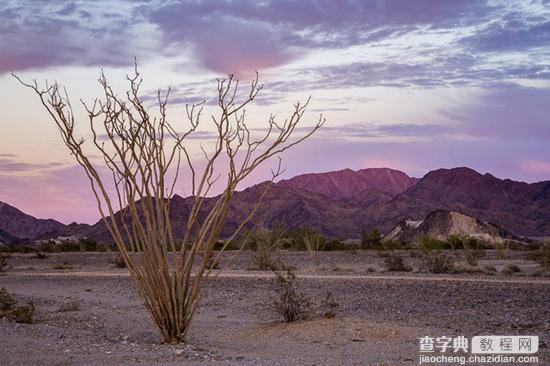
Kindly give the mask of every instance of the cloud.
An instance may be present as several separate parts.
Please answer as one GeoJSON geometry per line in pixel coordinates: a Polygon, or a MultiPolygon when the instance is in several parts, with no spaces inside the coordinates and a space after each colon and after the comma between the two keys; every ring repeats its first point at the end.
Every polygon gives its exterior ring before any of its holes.
{"type": "Polygon", "coordinates": [[[97,3],[92,5],[88,3],[80,4],[75,2],[59,7],[52,2],[30,1],[30,0],[19,2],[7,0],[0,5],[0,73],[53,66],[77,65],[92,66],[118,66],[131,64],[133,55],[139,56],[144,54],[143,50],[149,46],[151,36],[148,29],[140,26],[137,18],[127,9],[132,7],[121,2],[110,7],[117,10],[113,19],[102,16],[99,9],[106,4],[97,3]]]}

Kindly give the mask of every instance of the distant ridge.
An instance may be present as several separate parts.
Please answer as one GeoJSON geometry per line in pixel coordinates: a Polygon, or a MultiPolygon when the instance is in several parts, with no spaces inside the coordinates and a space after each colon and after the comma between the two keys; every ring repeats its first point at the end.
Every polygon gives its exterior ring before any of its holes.
{"type": "MultiPolygon", "coordinates": [[[[277,183],[262,183],[235,193],[226,226],[222,235],[228,235],[254,206],[267,184],[271,186],[251,224],[269,227],[280,225],[289,228],[309,227],[332,237],[349,238],[359,238],[362,231],[377,228],[386,234],[406,217],[412,221],[422,221],[431,213],[439,210],[461,213],[515,235],[526,236],[550,236],[550,180],[531,184],[496,178],[490,174],[481,174],[470,168],[434,169],[420,179],[410,177],[403,172],[386,168],[374,168],[355,171],[347,169],[334,172],[305,174],[277,183]]],[[[54,220],[41,220],[25,214],[6,204],[0,204],[0,230],[19,238],[89,237],[101,241],[111,241],[110,235],[101,220],[94,225],[64,225],[54,220]]],[[[174,222],[183,223],[191,205],[191,199],[174,195],[171,205],[171,216],[174,222]]],[[[215,202],[213,197],[204,200],[205,211],[215,202]]],[[[174,225],[177,235],[181,235],[182,225],[174,225]]],[[[199,217],[206,217],[204,210],[199,217]]]]}

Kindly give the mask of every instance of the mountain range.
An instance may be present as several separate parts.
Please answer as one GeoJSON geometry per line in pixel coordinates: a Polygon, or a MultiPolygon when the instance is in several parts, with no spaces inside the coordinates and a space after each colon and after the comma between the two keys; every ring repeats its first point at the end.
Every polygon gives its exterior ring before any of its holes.
{"type": "MultiPolygon", "coordinates": [[[[276,183],[264,182],[235,193],[230,209],[229,217],[223,235],[228,235],[246,216],[254,206],[266,187],[270,186],[251,225],[257,224],[269,227],[280,225],[290,228],[307,227],[318,230],[331,237],[358,238],[362,231],[377,228],[386,233],[403,220],[422,220],[431,213],[438,210],[458,212],[521,236],[550,236],[550,180],[531,184],[498,178],[490,174],[481,174],[469,168],[458,168],[433,170],[420,179],[411,177],[401,171],[385,168],[371,168],[355,171],[348,169],[333,172],[304,174],[276,183]]],[[[54,220],[36,219],[5,203],[0,203],[0,237],[0,243],[4,236],[14,238],[44,239],[62,236],[88,237],[100,241],[111,241],[109,234],[101,221],[93,225],[77,224],[64,225],[54,220]]],[[[191,199],[175,195],[171,203],[171,217],[173,221],[183,223],[191,204],[191,199]]],[[[213,204],[215,198],[205,199],[204,211],[213,204]]],[[[175,224],[176,235],[181,235],[182,225],[175,224]]]]}

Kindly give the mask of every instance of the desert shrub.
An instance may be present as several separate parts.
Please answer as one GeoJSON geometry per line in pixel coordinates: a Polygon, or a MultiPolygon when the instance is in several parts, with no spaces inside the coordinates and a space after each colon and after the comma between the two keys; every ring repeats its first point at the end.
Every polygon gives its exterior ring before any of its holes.
{"type": "Polygon", "coordinates": [[[16,302],[6,289],[2,287],[0,290],[0,318],[5,318],[9,320],[14,321],[18,323],[25,323],[29,324],[33,322],[33,316],[35,312],[35,308],[33,303],[20,303],[16,302]]]}
{"type": "Polygon", "coordinates": [[[62,252],[76,252],[81,251],[81,247],[79,242],[71,240],[62,240],[57,246],[57,251],[62,252]]]}
{"type": "Polygon", "coordinates": [[[80,303],[77,301],[67,301],[60,305],[58,309],[57,308],[57,312],[66,312],[79,311],[80,309],[80,303]]]}
{"type": "Polygon", "coordinates": [[[276,271],[275,270],[278,297],[274,299],[272,305],[274,310],[284,322],[292,322],[298,320],[306,319],[308,315],[311,302],[308,296],[297,287],[296,282],[296,276],[292,270],[287,270],[284,274],[276,271]]]}
{"type": "Polygon", "coordinates": [[[421,269],[427,272],[432,273],[453,273],[455,270],[455,263],[456,261],[454,257],[443,252],[439,250],[422,250],[420,253],[421,269]]]}
{"type": "Polygon", "coordinates": [[[5,272],[9,269],[8,260],[9,256],[3,253],[0,253],[0,273],[4,273],[5,272]]]}
{"type": "Polygon", "coordinates": [[[311,259],[316,259],[318,251],[323,250],[326,241],[325,237],[321,234],[315,231],[311,230],[305,230],[302,235],[301,239],[311,259]]]}
{"type": "Polygon", "coordinates": [[[96,250],[99,252],[107,252],[111,251],[111,246],[105,243],[101,243],[97,245],[96,250]]]}
{"type": "Polygon", "coordinates": [[[396,250],[407,249],[406,245],[403,243],[399,241],[391,240],[387,240],[389,241],[383,241],[382,244],[382,249],[385,250],[390,250],[388,251],[396,250]]]}
{"type": "Polygon", "coordinates": [[[380,231],[378,229],[374,229],[370,232],[368,232],[364,231],[361,236],[361,249],[381,249],[382,247],[381,239],[382,239],[380,231]]]}
{"type": "Polygon", "coordinates": [[[324,297],[321,302],[320,307],[321,305],[322,315],[325,318],[334,318],[336,315],[335,311],[339,306],[339,305],[336,301],[332,292],[328,290],[327,290],[324,297]]]}
{"type": "Polygon", "coordinates": [[[45,253],[41,252],[37,252],[30,258],[37,259],[46,259],[48,257],[45,253]]]}
{"type": "Polygon", "coordinates": [[[80,252],[81,251],[96,251],[97,249],[97,245],[98,245],[96,241],[92,239],[88,238],[81,238],[79,241],[80,252]]]}
{"type": "Polygon", "coordinates": [[[288,238],[285,236],[285,232],[276,230],[270,231],[264,228],[257,228],[249,233],[248,238],[248,246],[255,250],[255,254],[254,259],[256,267],[261,270],[272,270],[276,269],[276,264],[272,257],[272,252],[278,247],[288,242],[288,238]]]}
{"type": "Polygon", "coordinates": [[[384,257],[384,265],[388,271],[407,272],[412,270],[411,266],[406,265],[403,258],[396,253],[387,253],[389,254],[384,254],[383,259],[384,257]]]}
{"type": "Polygon", "coordinates": [[[496,253],[496,257],[499,259],[504,259],[508,257],[508,255],[509,243],[505,241],[496,241],[494,242],[494,246],[496,253]]]}
{"type": "Polygon", "coordinates": [[[422,250],[438,250],[451,249],[451,247],[449,243],[444,241],[433,238],[426,235],[420,235],[415,238],[415,242],[417,243],[419,248],[422,250]]]}
{"type": "Polygon", "coordinates": [[[6,289],[6,288],[2,287],[1,289],[0,287],[0,311],[5,311],[11,308],[15,305],[15,302],[13,298],[6,289]]]}
{"type": "Polygon", "coordinates": [[[119,254],[112,257],[110,262],[114,265],[115,268],[127,268],[127,265],[123,257],[119,254]]]}
{"type": "Polygon", "coordinates": [[[521,270],[517,265],[513,264],[506,264],[502,269],[500,272],[501,274],[510,275],[521,272],[521,270]]]}
{"type": "Polygon", "coordinates": [[[353,251],[361,248],[360,247],[360,246],[356,244],[348,244],[346,243],[340,239],[333,239],[326,242],[323,249],[325,251],[353,251]]]}
{"type": "Polygon", "coordinates": [[[452,235],[448,238],[447,242],[452,250],[458,249],[462,249],[464,254],[464,258],[468,265],[473,266],[477,266],[478,260],[484,256],[485,254],[483,247],[478,239],[470,236],[460,235],[452,235]]]}
{"type": "Polygon", "coordinates": [[[546,271],[550,271],[550,242],[547,242],[542,245],[541,245],[539,250],[537,251],[535,256],[534,257],[535,261],[539,263],[542,269],[546,271]]]}
{"type": "Polygon", "coordinates": [[[52,269],[57,270],[67,270],[75,268],[68,262],[66,261],[61,264],[55,264],[51,266],[52,269]]]}

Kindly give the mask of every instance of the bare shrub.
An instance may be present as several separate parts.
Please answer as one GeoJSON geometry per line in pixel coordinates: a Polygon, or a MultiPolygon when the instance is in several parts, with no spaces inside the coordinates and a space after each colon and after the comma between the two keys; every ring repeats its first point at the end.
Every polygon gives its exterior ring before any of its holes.
{"type": "Polygon", "coordinates": [[[279,247],[286,244],[289,240],[285,235],[285,231],[279,230],[269,230],[265,228],[257,228],[248,234],[249,247],[255,249],[254,261],[257,269],[262,270],[277,270],[277,263],[272,257],[272,252],[279,247]]]}
{"type": "Polygon", "coordinates": [[[421,251],[420,259],[421,261],[421,269],[427,272],[432,273],[451,273],[455,272],[455,267],[456,259],[451,255],[449,255],[442,251],[436,250],[429,250],[427,251],[421,251]]]}
{"type": "Polygon", "coordinates": [[[287,270],[286,272],[282,273],[275,271],[278,297],[274,299],[272,305],[274,310],[284,322],[291,322],[305,319],[308,317],[311,304],[309,297],[297,287],[295,273],[291,270],[287,270]]]}
{"type": "Polygon", "coordinates": [[[544,271],[550,271],[550,242],[546,242],[544,243],[543,243],[538,251],[534,253],[534,257],[535,261],[539,263],[541,267],[544,271]]]}
{"type": "Polygon", "coordinates": [[[8,260],[9,256],[3,253],[0,253],[0,274],[6,272],[10,267],[8,264],[8,260]]]}
{"type": "Polygon", "coordinates": [[[396,253],[385,253],[383,256],[384,260],[384,264],[386,268],[387,271],[405,272],[409,272],[413,269],[405,263],[403,257],[396,253]]]}
{"type": "Polygon", "coordinates": [[[447,241],[453,250],[459,249],[463,249],[464,257],[467,264],[474,267],[478,265],[478,262],[480,258],[484,257],[485,253],[483,249],[479,240],[473,237],[464,235],[450,235],[447,241]]]}
{"type": "Polygon", "coordinates": [[[1,289],[0,287],[0,311],[5,311],[11,308],[15,305],[15,301],[13,298],[9,293],[6,288],[2,287],[1,289]]]}
{"type": "Polygon", "coordinates": [[[68,301],[63,303],[57,310],[57,312],[69,312],[76,311],[80,310],[80,304],[78,301],[74,300],[72,301],[68,301]]]}
{"type": "MultiPolygon", "coordinates": [[[[183,340],[198,306],[204,279],[211,273],[208,263],[213,254],[213,248],[222,233],[229,213],[229,206],[238,185],[263,163],[301,142],[313,134],[324,122],[322,115],[310,129],[297,128],[309,102],[295,104],[290,116],[284,121],[277,121],[273,114],[268,118],[266,128],[249,128],[245,120],[245,111],[262,89],[257,73],[248,90],[242,93],[234,76],[217,80],[217,113],[210,118],[215,135],[211,146],[200,146],[204,164],[197,164],[191,140],[195,137],[205,102],[187,106],[187,126],[173,126],[166,114],[170,90],[164,94],[159,90],[157,94],[157,108],[150,108],[141,94],[142,79],[136,65],[132,74],[127,76],[129,91],[116,94],[102,71],[99,80],[104,95],[90,103],[82,102],[87,114],[86,124],[90,128],[91,144],[77,135],[76,118],[70,99],[62,87],[55,83],[42,87],[36,82],[26,83],[14,75],[23,85],[33,90],[56,125],[64,143],[88,177],[102,220],[125,260],[138,292],[165,342],[178,343],[183,340]],[[186,177],[190,187],[190,198],[188,211],[183,223],[182,237],[176,237],[170,215],[170,203],[176,186],[182,186],[181,177],[186,177]],[[215,184],[223,187],[223,193],[211,198],[215,184]],[[91,149],[103,159],[92,159],[91,149]],[[168,260],[168,252],[175,252],[173,261],[168,260]],[[300,131],[305,131],[302,136],[294,137],[300,131]],[[130,251],[137,255],[130,257],[130,251]],[[200,256],[199,266],[195,265],[200,256]],[[113,185],[112,191],[108,179],[113,185]]],[[[229,236],[228,244],[249,221],[257,209],[257,204],[229,236]]],[[[283,171],[280,164],[272,172],[271,180],[277,178],[283,171]]],[[[266,184],[261,200],[270,185],[266,184]]]]}
{"type": "Polygon", "coordinates": [[[41,252],[37,252],[30,258],[37,259],[46,259],[48,257],[45,253],[41,252]]]}
{"type": "Polygon", "coordinates": [[[116,268],[127,268],[127,265],[122,255],[118,254],[118,255],[113,256],[110,261],[111,264],[116,268]]]}
{"type": "Polygon", "coordinates": [[[5,318],[11,321],[14,321],[18,323],[24,323],[28,324],[33,323],[33,316],[35,312],[35,308],[33,303],[20,303],[16,302],[6,289],[2,287],[0,290],[0,318],[5,318]]]}
{"type": "Polygon", "coordinates": [[[500,273],[506,275],[513,275],[513,274],[521,272],[521,269],[517,265],[508,263],[510,264],[506,264],[501,270],[500,273]]]}
{"type": "Polygon", "coordinates": [[[73,265],[69,262],[66,261],[60,264],[55,264],[51,266],[52,269],[57,270],[69,270],[74,269],[73,265]]]}
{"type": "Polygon", "coordinates": [[[336,310],[339,306],[339,305],[336,301],[332,292],[328,290],[327,290],[325,294],[325,296],[322,300],[320,305],[322,310],[322,316],[325,318],[334,318],[336,315],[336,310]]]}
{"type": "Polygon", "coordinates": [[[316,260],[318,252],[324,248],[326,242],[325,237],[321,234],[313,230],[304,230],[302,233],[302,239],[304,246],[309,254],[310,258],[316,260]]]}

